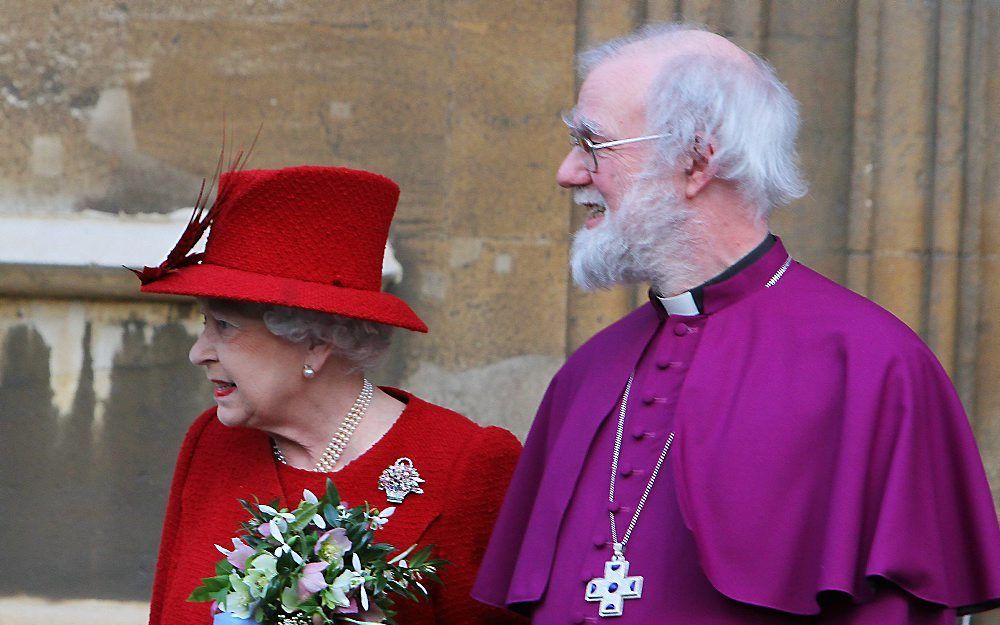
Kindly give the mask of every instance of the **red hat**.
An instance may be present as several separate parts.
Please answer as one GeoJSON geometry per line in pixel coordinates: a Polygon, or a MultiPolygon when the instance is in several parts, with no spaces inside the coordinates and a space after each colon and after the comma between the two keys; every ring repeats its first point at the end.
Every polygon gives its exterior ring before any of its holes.
{"type": "Polygon", "coordinates": [[[216,201],[203,220],[204,204],[200,198],[193,216],[176,247],[159,267],[135,271],[142,282],[141,291],[249,301],[314,310],[426,332],[427,326],[404,301],[380,290],[384,249],[400,189],[392,180],[374,173],[335,167],[300,166],[276,170],[233,171],[221,175],[216,201]],[[204,254],[187,254],[210,224],[210,230],[204,254]]]}

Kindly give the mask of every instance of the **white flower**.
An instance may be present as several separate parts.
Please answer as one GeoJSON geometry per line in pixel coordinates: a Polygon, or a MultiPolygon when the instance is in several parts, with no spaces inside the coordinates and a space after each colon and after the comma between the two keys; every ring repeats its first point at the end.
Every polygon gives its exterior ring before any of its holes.
{"type": "Polygon", "coordinates": [[[233,592],[228,593],[223,604],[219,606],[225,611],[237,617],[247,619],[251,617],[256,605],[251,588],[233,572],[230,576],[230,583],[233,589],[233,592]]]}
{"type": "Polygon", "coordinates": [[[368,597],[364,582],[367,572],[361,568],[360,559],[356,552],[352,556],[352,563],[353,569],[361,583],[358,587],[359,589],[361,600],[361,605],[364,610],[369,610],[369,604],[368,597]]]}
{"type": "Polygon", "coordinates": [[[293,613],[299,609],[300,602],[295,589],[289,586],[284,589],[281,594],[281,605],[283,610],[287,613],[293,613]]]}
{"type": "Polygon", "coordinates": [[[358,555],[354,553],[351,561],[352,567],[346,569],[339,575],[335,579],[325,591],[330,599],[340,607],[348,607],[350,603],[349,594],[356,590],[359,594],[361,607],[367,611],[369,605],[369,601],[365,583],[368,571],[362,569],[358,555]]]}
{"type": "Polygon", "coordinates": [[[389,518],[395,512],[395,507],[388,507],[381,511],[374,509],[373,510],[376,514],[368,514],[370,530],[379,530],[387,523],[389,518]]]}
{"type": "Polygon", "coordinates": [[[303,500],[311,504],[318,504],[318,499],[315,494],[308,489],[303,489],[303,500]]]}
{"type": "Polygon", "coordinates": [[[258,598],[262,597],[269,583],[277,574],[276,566],[277,564],[277,558],[268,553],[262,553],[251,560],[246,575],[242,581],[248,586],[250,594],[258,598]]]}
{"type": "Polygon", "coordinates": [[[279,558],[284,554],[290,554],[293,560],[299,565],[303,564],[303,560],[296,551],[293,550],[280,533],[275,532],[271,535],[277,539],[280,544],[273,552],[275,558],[279,558]]]}
{"type": "Polygon", "coordinates": [[[297,564],[302,565],[304,562],[301,556],[286,543],[283,543],[274,550],[274,556],[279,559],[284,554],[290,554],[291,557],[297,564]]]}
{"type": "Polygon", "coordinates": [[[356,572],[346,568],[340,575],[338,575],[325,591],[336,605],[340,607],[350,607],[350,602],[349,595],[358,587],[363,585],[364,578],[358,576],[356,572]]]}

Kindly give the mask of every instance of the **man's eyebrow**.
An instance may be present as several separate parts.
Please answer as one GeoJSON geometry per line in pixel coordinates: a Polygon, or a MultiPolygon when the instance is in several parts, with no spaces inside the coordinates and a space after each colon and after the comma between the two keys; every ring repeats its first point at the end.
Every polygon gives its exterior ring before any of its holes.
{"type": "Polygon", "coordinates": [[[579,113],[578,109],[574,107],[569,112],[567,121],[573,128],[586,131],[593,135],[604,136],[599,123],[579,113]]]}
{"type": "Polygon", "coordinates": [[[596,121],[579,114],[576,118],[579,126],[594,136],[605,137],[602,131],[601,125],[596,121]]]}

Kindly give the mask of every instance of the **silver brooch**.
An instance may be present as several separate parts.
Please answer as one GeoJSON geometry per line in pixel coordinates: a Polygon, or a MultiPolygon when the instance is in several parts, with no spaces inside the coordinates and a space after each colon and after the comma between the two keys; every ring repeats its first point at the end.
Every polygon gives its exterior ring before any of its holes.
{"type": "Polygon", "coordinates": [[[419,484],[424,482],[408,457],[403,457],[396,460],[394,464],[385,469],[379,477],[378,488],[386,492],[389,503],[400,504],[406,496],[413,493],[422,495],[424,491],[420,488],[419,484]]]}

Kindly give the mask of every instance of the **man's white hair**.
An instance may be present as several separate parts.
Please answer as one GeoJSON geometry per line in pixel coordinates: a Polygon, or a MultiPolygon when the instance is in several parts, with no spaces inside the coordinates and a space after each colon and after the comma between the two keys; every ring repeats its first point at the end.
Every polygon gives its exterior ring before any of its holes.
{"type": "MultiPolygon", "coordinates": [[[[715,177],[734,183],[744,197],[756,210],[757,218],[765,219],[775,207],[783,205],[806,194],[807,186],[799,171],[795,142],[799,124],[798,104],[768,62],[745,50],[750,63],[707,51],[686,53],[669,57],[659,69],[647,96],[646,109],[647,133],[668,135],[656,141],[657,160],[664,174],[690,162],[696,142],[711,143],[714,151],[711,161],[715,177]]],[[[580,75],[584,78],[597,66],[622,54],[667,46],[677,34],[706,30],[698,25],[670,23],[648,26],[581,54],[578,60],[580,75]]]]}

